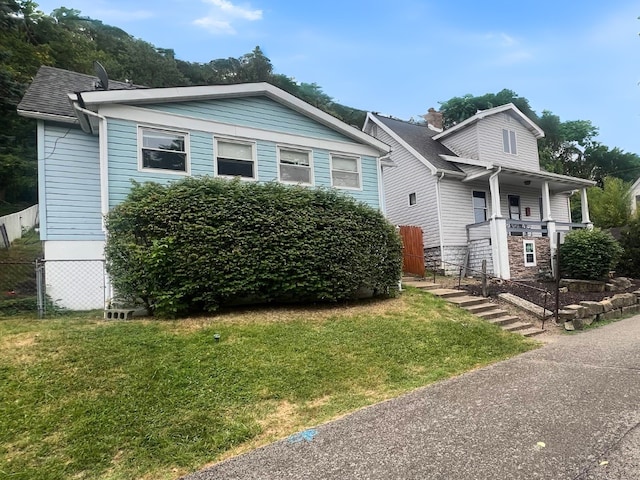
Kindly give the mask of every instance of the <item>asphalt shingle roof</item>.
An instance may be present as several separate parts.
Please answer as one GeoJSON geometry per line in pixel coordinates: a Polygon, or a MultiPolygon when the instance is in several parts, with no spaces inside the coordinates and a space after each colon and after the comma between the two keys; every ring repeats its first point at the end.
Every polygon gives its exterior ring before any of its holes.
{"type": "MultiPolygon", "coordinates": [[[[70,120],[76,118],[67,95],[76,92],[94,91],[97,78],[91,75],[82,74],[48,66],[41,66],[18,106],[19,111],[69,117],[70,120]]],[[[141,88],[122,82],[109,80],[109,90],[118,90],[136,88],[141,88]]]]}
{"type": "Polygon", "coordinates": [[[432,138],[437,132],[424,125],[407,122],[405,121],[374,114],[376,118],[394,132],[428,161],[438,169],[453,171],[462,172],[456,165],[441,158],[439,155],[443,155],[458,156],[445,146],[432,138]]]}

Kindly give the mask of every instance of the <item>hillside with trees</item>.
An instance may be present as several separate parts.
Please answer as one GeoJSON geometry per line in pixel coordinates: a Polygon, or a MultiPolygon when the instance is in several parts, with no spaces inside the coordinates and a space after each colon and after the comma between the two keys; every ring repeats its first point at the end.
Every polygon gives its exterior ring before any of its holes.
{"type": "MultiPolygon", "coordinates": [[[[129,81],[139,85],[155,87],[225,84],[247,82],[269,82],[348,123],[360,127],[364,121],[366,112],[337,103],[315,83],[300,83],[283,74],[275,72],[272,64],[259,47],[238,58],[218,58],[205,63],[190,62],[178,59],[172,49],[157,47],[118,28],[83,15],[77,10],[61,7],[47,15],[37,9],[37,4],[30,0],[4,0],[0,5],[0,129],[0,202],[36,202],[37,168],[35,137],[35,122],[18,116],[15,109],[40,65],[48,65],[87,74],[94,74],[94,61],[100,62],[114,80],[129,81]]],[[[465,95],[440,102],[446,127],[460,122],[481,110],[512,102],[543,129],[546,135],[539,143],[541,164],[547,171],[596,180],[599,186],[606,186],[605,179],[611,176],[630,183],[640,176],[640,156],[601,144],[595,140],[598,130],[589,120],[564,121],[546,109],[539,115],[531,108],[527,99],[507,89],[497,93],[479,96],[465,95]]]]}

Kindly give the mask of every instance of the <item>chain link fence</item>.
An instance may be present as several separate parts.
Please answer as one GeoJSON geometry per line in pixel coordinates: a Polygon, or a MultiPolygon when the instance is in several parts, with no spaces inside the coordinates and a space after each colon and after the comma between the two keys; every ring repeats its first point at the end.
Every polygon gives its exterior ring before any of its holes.
{"type": "Polygon", "coordinates": [[[0,316],[24,314],[36,314],[40,317],[50,316],[66,310],[84,310],[103,309],[107,299],[107,280],[104,260],[37,260],[33,262],[16,262],[4,261],[0,262],[0,316]]]}

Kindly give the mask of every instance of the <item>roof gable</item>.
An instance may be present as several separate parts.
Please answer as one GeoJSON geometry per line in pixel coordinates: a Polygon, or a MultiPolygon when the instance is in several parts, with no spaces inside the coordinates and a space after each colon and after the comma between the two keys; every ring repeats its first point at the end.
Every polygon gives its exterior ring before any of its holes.
{"type": "Polygon", "coordinates": [[[525,115],[512,103],[508,103],[500,106],[478,112],[473,116],[434,136],[435,141],[446,137],[467,127],[474,124],[484,118],[504,112],[508,112],[524,125],[537,139],[544,138],[544,133],[541,128],[532,121],[525,115]]]}
{"type": "Polygon", "coordinates": [[[441,155],[454,156],[456,155],[441,143],[434,140],[434,136],[438,133],[425,125],[417,124],[383,116],[373,113],[369,113],[367,117],[367,122],[371,121],[383,128],[389,134],[405,148],[409,151],[419,160],[434,172],[438,170],[444,170],[462,173],[462,170],[452,163],[441,157],[441,155]]]}

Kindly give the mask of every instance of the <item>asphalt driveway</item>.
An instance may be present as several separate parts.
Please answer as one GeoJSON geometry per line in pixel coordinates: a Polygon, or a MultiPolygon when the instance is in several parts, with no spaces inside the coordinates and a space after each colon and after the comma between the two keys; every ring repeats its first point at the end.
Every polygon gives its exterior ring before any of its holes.
{"type": "Polygon", "coordinates": [[[224,462],[184,478],[189,480],[272,479],[552,479],[640,479],[640,315],[601,328],[570,336],[562,336],[555,342],[535,351],[413,392],[405,396],[363,409],[343,418],[224,462]]]}

